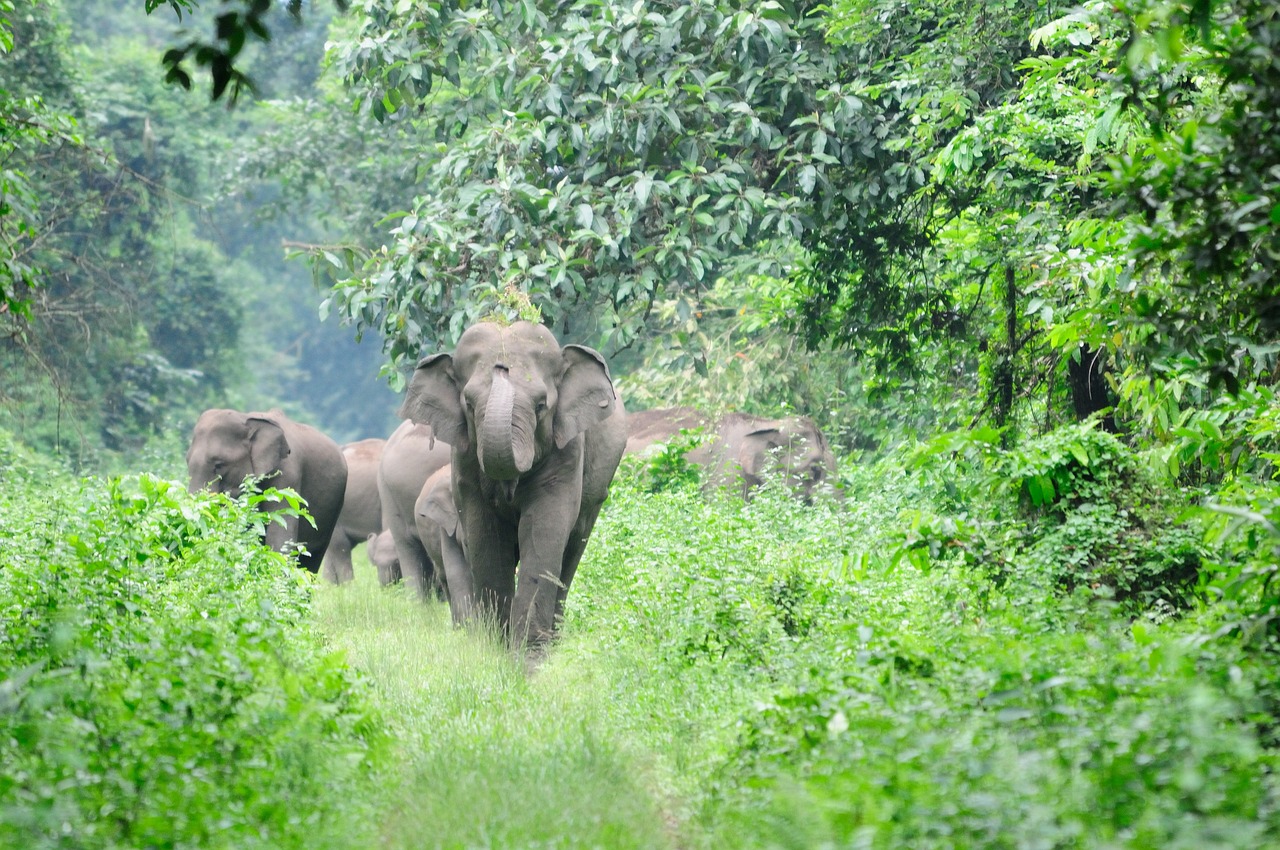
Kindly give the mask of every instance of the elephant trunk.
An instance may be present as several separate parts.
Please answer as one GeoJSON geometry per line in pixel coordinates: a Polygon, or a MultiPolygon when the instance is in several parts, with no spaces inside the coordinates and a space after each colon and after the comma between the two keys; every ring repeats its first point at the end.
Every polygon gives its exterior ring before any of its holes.
{"type": "Polygon", "coordinates": [[[478,436],[479,462],[484,475],[495,480],[515,480],[532,467],[534,451],[533,429],[516,414],[515,392],[506,367],[499,365],[494,367],[491,391],[486,405],[483,426],[478,436]]]}

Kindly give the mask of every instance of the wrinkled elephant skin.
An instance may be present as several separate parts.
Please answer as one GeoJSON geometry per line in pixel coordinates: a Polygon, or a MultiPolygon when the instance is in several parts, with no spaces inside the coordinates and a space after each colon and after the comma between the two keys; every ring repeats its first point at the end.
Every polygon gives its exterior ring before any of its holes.
{"type": "Polygon", "coordinates": [[[408,419],[429,424],[438,436],[452,444],[452,487],[472,574],[477,612],[492,612],[515,645],[542,646],[553,638],[570,586],[627,441],[623,409],[601,355],[581,345],[560,346],[546,327],[519,321],[509,327],[483,322],[465,330],[454,352],[425,357],[416,368],[400,413],[408,419]]]}
{"type": "MultiPolygon", "coordinates": [[[[319,570],[343,504],[347,475],[346,463],[337,443],[313,427],[292,421],[279,410],[246,413],[227,409],[212,409],[200,414],[187,455],[190,491],[195,492],[204,488],[236,497],[240,494],[245,476],[263,476],[262,487],[292,488],[305,500],[316,527],[296,516],[284,517],[284,523],[273,522],[266,525],[265,544],[278,551],[284,551],[294,543],[301,543],[307,551],[299,556],[299,564],[314,573],[319,570]]],[[[269,511],[284,507],[279,501],[262,502],[260,510],[269,511]]]]}

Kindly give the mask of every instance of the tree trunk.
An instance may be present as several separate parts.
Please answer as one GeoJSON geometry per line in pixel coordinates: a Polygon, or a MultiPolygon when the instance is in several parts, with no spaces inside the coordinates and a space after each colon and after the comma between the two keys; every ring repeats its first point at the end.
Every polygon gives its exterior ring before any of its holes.
{"type": "Polygon", "coordinates": [[[1014,365],[1017,352],[1018,339],[1017,328],[1018,321],[1016,280],[1013,266],[1006,266],[1005,273],[1006,344],[1001,360],[994,370],[995,414],[995,423],[998,428],[1005,428],[1001,443],[1007,448],[1013,443],[1012,430],[1008,428],[1012,415],[1014,396],[1014,365]]]}
{"type": "MultiPolygon", "coordinates": [[[[1098,412],[1113,407],[1105,378],[1104,362],[1101,351],[1093,349],[1082,343],[1078,351],[1078,358],[1074,357],[1068,360],[1068,382],[1071,392],[1073,406],[1077,420],[1081,421],[1098,412]]],[[[1116,433],[1117,429],[1113,414],[1109,411],[1099,420],[1103,429],[1111,433],[1116,433]]]]}

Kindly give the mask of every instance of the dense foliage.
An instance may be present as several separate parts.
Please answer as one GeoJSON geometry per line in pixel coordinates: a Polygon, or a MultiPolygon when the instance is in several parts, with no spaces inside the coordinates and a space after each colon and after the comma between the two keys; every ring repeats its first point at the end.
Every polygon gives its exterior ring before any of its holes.
{"type": "Polygon", "coordinates": [[[5,671],[0,697],[0,845],[8,847],[271,847],[331,846],[356,809],[330,792],[367,774],[383,740],[377,717],[340,657],[324,650],[315,629],[307,581],[280,556],[261,548],[243,506],[209,496],[191,498],[174,482],[147,476],[77,483],[29,462],[4,434],[0,452],[5,458],[0,510],[0,665],[5,671]]]}
{"type": "Polygon", "coordinates": [[[332,20],[326,3],[0,1],[0,370],[0,425],[84,468],[119,457],[179,476],[185,424],[204,403],[281,404],[342,438],[386,433],[393,400],[354,380],[353,361],[390,379],[487,312],[539,313],[564,339],[601,347],[629,405],[813,414],[840,450],[845,501],[804,508],[769,487],[752,503],[699,491],[690,434],[623,468],[569,600],[565,639],[531,678],[483,635],[448,629],[444,610],[368,586],[315,589],[252,541],[243,507],[195,497],[158,475],[70,483],[59,462],[0,439],[0,655],[0,842],[61,846],[865,847],[1260,847],[1280,844],[1276,663],[1280,625],[1280,403],[1276,398],[1280,11],[1260,0],[1086,2],[915,0],[358,2],[332,20]],[[178,89],[206,71],[234,113],[178,89]],[[191,33],[156,30],[150,12],[196,14],[191,33]],[[319,296],[282,255],[281,244],[310,258],[319,296]],[[319,640],[341,646],[375,686],[366,688],[319,640]]]}
{"type": "MultiPolygon", "coordinates": [[[[200,408],[217,404],[249,408],[283,406],[345,439],[387,431],[395,399],[373,380],[379,366],[376,346],[356,347],[348,330],[315,319],[320,300],[299,263],[287,263],[280,243],[314,232],[314,220],[265,222],[258,213],[279,192],[269,180],[228,181],[238,139],[253,139],[265,122],[261,110],[230,112],[165,85],[155,68],[167,27],[126,0],[110,4],[63,0],[0,7],[0,27],[9,43],[0,74],[4,199],[0,230],[5,259],[0,270],[0,366],[10,378],[0,390],[0,419],[32,445],[63,452],[87,469],[137,456],[147,441],[159,436],[181,442],[200,408]]],[[[326,19],[316,11],[307,29],[291,26],[285,13],[271,13],[279,44],[296,52],[282,56],[245,55],[250,67],[265,77],[260,89],[282,93],[315,85],[326,19]]]]}
{"type": "Polygon", "coordinates": [[[1196,611],[1182,569],[1152,569],[1204,550],[1203,542],[1175,532],[1176,511],[1143,500],[1120,483],[1144,464],[1108,437],[1074,431],[1003,462],[999,475],[927,461],[913,474],[886,464],[853,475],[845,510],[799,508],[779,491],[752,502],[706,501],[687,490],[656,495],[618,488],[570,619],[574,650],[617,667],[611,697],[627,729],[677,760],[668,781],[694,801],[692,821],[715,836],[705,846],[790,847],[1263,846],[1277,839],[1272,716],[1277,696],[1270,658],[1250,654],[1234,638],[1213,637],[1223,621],[1212,608],[1196,611]],[[1000,510],[1025,519],[997,557],[974,551],[961,519],[948,534],[926,531],[921,516],[953,509],[936,484],[943,475],[960,483],[978,517],[1000,510]],[[1033,474],[1059,481],[1059,498],[1036,507],[1025,488],[1033,474]],[[1142,519],[1107,519],[1102,502],[1114,486],[1121,516],[1131,509],[1142,519]],[[1126,582],[1145,582],[1148,598],[1123,601],[1126,582]],[[1044,508],[1060,513],[1045,526],[1024,524],[1044,508]],[[1112,547],[1096,564],[1079,545],[1112,547]],[[1063,536],[1075,516],[1093,525],[1063,536]],[[1049,550],[1072,562],[1055,567],[1049,550]]]}

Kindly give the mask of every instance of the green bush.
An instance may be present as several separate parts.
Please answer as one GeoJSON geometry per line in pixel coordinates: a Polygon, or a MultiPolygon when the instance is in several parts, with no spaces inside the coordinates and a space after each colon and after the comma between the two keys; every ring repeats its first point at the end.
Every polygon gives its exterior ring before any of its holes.
{"type": "Polygon", "coordinates": [[[246,509],[221,497],[190,496],[174,482],[145,477],[68,485],[34,483],[0,493],[0,668],[9,671],[0,691],[0,846],[29,848],[250,847],[275,848],[345,844],[341,822],[353,807],[340,790],[369,771],[381,742],[375,717],[341,658],[325,652],[311,626],[310,577],[259,544],[246,509]]]}
{"type": "Polygon", "coordinates": [[[1091,422],[1068,425],[1009,450],[997,448],[994,433],[942,435],[915,456],[915,465],[932,478],[947,478],[953,492],[943,500],[951,509],[944,513],[912,508],[904,513],[905,521],[896,535],[895,561],[905,559],[926,570],[934,563],[958,562],[995,586],[1052,587],[1070,595],[1078,587],[1092,588],[1124,604],[1132,614],[1154,609],[1184,610],[1193,604],[1210,549],[1202,542],[1200,528],[1185,523],[1186,500],[1143,458],[1091,422]]]}
{"type": "MultiPolygon", "coordinates": [[[[1277,702],[1271,669],[1237,642],[1216,640],[1221,612],[1193,607],[1181,617],[1156,616],[1163,609],[1136,601],[1138,584],[1119,590],[1095,580],[1068,588],[1055,580],[1063,569],[1087,573],[1104,564],[1135,580],[1145,564],[1165,578],[1174,567],[1161,559],[1200,542],[1175,524],[1135,541],[1135,516],[1166,516],[1159,493],[1143,497],[1154,505],[1085,525],[1087,498],[1055,513],[1025,504],[985,512],[971,488],[929,498],[933,471],[905,469],[900,459],[849,472],[845,504],[807,508],[766,487],[753,502],[616,486],[570,600],[567,626],[574,650],[607,672],[619,735],[640,737],[666,766],[653,769],[687,810],[682,847],[1020,848],[1191,847],[1254,848],[1280,842],[1280,793],[1271,736],[1277,702]],[[1080,564],[1044,561],[1073,537],[1092,546],[1080,564]],[[953,522],[944,510],[966,502],[974,513],[953,522]],[[925,555],[894,558],[890,538],[925,555]],[[1113,545],[1091,541],[1104,532],[1118,534],[1113,545]],[[1114,602],[1122,592],[1136,595],[1133,604],[1114,602]]],[[[1068,472],[1078,497],[1108,475],[1100,469],[1068,472]]],[[[1119,459],[1139,481],[1141,464],[1127,452],[1119,459]]]]}

